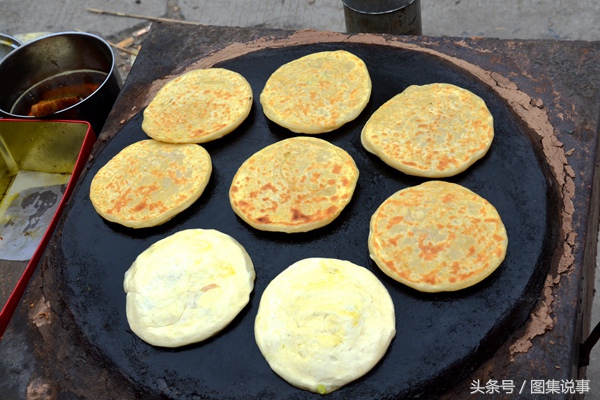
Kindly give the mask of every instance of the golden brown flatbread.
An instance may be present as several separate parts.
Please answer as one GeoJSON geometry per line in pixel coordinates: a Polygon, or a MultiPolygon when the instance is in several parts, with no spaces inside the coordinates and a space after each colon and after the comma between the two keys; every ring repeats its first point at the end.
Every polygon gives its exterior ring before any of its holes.
{"type": "Polygon", "coordinates": [[[395,316],[394,305],[388,291],[371,271],[347,261],[324,258],[311,258],[298,261],[286,269],[270,282],[262,295],[255,323],[255,338],[261,352],[273,370],[289,383],[299,388],[322,394],[330,393],[364,375],[376,365],[386,352],[395,334],[395,316]]]}
{"type": "Polygon", "coordinates": [[[251,259],[241,244],[230,236],[216,230],[188,229],[171,235],[155,243],[139,255],[125,274],[123,286],[126,293],[126,311],[128,323],[134,333],[149,344],[165,347],[177,347],[205,340],[225,328],[247,304],[254,285],[255,273],[251,259]]]}
{"type": "Polygon", "coordinates": [[[143,116],[142,128],[148,135],[156,140],[173,143],[204,143],[220,138],[236,129],[249,115],[253,99],[252,89],[246,79],[238,73],[222,68],[192,70],[168,82],[156,95],[144,111],[143,116]]]}
{"type": "Polygon", "coordinates": [[[493,117],[483,100],[472,92],[450,84],[437,83],[421,86],[413,85],[394,97],[383,105],[372,115],[363,128],[360,138],[365,149],[381,158],[387,164],[409,175],[436,178],[453,176],[465,170],[484,156],[490,147],[494,136],[493,117]]]}
{"type": "Polygon", "coordinates": [[[356,118],[366,106],[371,94],[372,84],[366,65],[360,58],[344,50],[313,53],[285,64],[276,70],[267,81],[259,99],[266,117],[277,124],[297,133],[317,134],[331,131],[356,118]]]}
{"type": "Polygon", "coordinates": [[[368,245],[371,257],[382,271],[394,279],[415,289],[426,292],[454,291],[474,285],[489,276],[505,259],[508,243],[506,230],[497,211],[488,201],[466,188],[456,184],[439,181],[430,181],[419,185],[398,191],[383,202],[371,218],[368,245]]]}
{"type": "Polygon", "coordinates": [[[346,151],[324,140],[312,137],[293,137],[268,146],[253,155],[242,164],[234,177],[229,193],[231,206],[237,215],[254,228],[261,230],[292,233],[309,231],[327,225],[338,216],[351,199],[357,183],[359,172],[353,159],[346,151]]]}
{"type": "Polygon", "coordinates": [[[171,144],[149,139],[131,144],[122,150],[97,172],[91,183],[90,192],[90,199],[96,211],[105,219],[132,228],[141,228],[159,225],[167,221],[188,207],[198,199],[203,192],[210,178],[212,167],[210,155],[204,148],[195,144],[171,144]]]}

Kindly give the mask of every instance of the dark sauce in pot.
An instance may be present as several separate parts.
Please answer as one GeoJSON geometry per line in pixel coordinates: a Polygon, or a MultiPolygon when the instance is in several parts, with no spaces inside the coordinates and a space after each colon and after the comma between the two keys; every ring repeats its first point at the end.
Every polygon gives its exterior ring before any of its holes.
{"type": "Polygon", "coordinates": [[[19,115],[41,117],[52,114],[76,104],[90,95],[106,80],[108,74],[100,71],[85,69],[80,70],[69,71],[52,76],[36,84],[27,90],[19,97],[10,110],[12,114],[19,115]]]}

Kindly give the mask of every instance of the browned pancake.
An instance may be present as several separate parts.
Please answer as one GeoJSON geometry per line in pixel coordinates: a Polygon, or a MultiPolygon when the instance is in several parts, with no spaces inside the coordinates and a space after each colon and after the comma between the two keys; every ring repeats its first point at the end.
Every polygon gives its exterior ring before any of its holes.
{"type": "Polygon", "coordinates": [[[351,156],[344,150],[326,141],[311,137],[295,137],[278,142],[263,149],[252,156],[241,165],[233,180],[229,194],[231,205],[236,214],[254,228],[267,231],[290,232],[304,232],[327,225],[338,216],[351,199],[358,179],[359,172],[351,156]]]}
{"type": "Polygon", "coordinates": [[[290,62],[277,69],[267,81],[260,97],[260,101],[267,118],[280,125],[294,132],[312,134],[317,134],[331,131],[354,119],[362,112],[370,98],[372,86],[366,65],[360,58],[344,50],[313,53],[290,62]]]}
{"type": "Polygon", "coordinates": [[[192,70],[176,78],[167,83],[157,94],[144,111],[142,129],[151,137],[157,140],[173,143],[204,143],[220,138],[234,130],[246,119],[251,109],[253,98],[252,90],[246,79],[238,73],[220,68],[192,70]]]}
{"type": "Polygon", "coordinates": [[[489,276],[504,260],[508,244],[507,233],[498,212],[489,202],[470,190],[459,185],[440,181],[431,181],[399,191],[387,198],[372,216],[368,243],[371,257],[382,271],[394,279],[415,289],[426,292],[454,291],[474,285],[489,276]]]}
{"type": "Polygon", "coordinates": [[[387,164],[407,174],[432,178],[449,177],[464,171],[474,163],[485,155],[491,145],[494,135],[493,118],[484,101],[470,91],[448,84],[438,83],[420,86],[413,85],[384,104],[372,115],[363,128],[360,138],[365,149],[381,158],[387,164]]]}
{"type": "Polygon", "coordinates": [[[90,189],[90,199],[97,212],[105,219],[132,228],[141,228],[155,226],[165,222],[188,207],[199,198],[209,181],[212,169],[211,158],[207,151],[199,145],[191,144],[169,144],[150,139],[134,143],[121,151],[97,172],[92,181],[90,189]]]}

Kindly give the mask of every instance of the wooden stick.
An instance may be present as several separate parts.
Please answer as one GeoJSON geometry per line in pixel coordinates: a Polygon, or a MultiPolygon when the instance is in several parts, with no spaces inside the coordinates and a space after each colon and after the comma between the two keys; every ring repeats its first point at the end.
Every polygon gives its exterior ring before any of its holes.
{"type": "Polygon", "coordinates": [[[87,11],[99,14],[103,14],[121,17],[133,18],[138,19],[144,19],[150,21],[163,22],[184,24],[193,25],[199,26],[204,24],[192,21],[181,20],[166,18],[146,16],[130,14],[119,12],[104,11],[104,10],[88,8],[87,11]]]}
{"type": "Polygon", "coordinates": [[[122,46],[118,44],[108,41],[107,42],[110,46],[114,47],[119,50],[130,54],[133,55],[137,56],[139,52],[136,49],[132,50],[128,48],[122,46]]]}
{"type": "Polygon", "coordinates": [[[133,33],[132,36],[137,38],[148,33],[150,29],[151,25],[147,25],[147,26],[133,33]]]}
{"type": "Polygon", "coordinates": [[[130,37],[127,37],[123,40],[119,42],[116,43],[116,45],[121,47],[126,48],[134,44],[134,37],[132,36],[128,36],[130,37]]]}
{"type": "MultiPolygon", "coordinates": [[[[122,44],[118,43],[114,43],[110,41],[106,40],[107,43],[111,46],[117,49],[133,55],[137,56],[139,52],[139,50],[134,49],[132,50],[125,47],[122,44]]],[[[79,32],[84,32],[83,30],[76,28],[75,27],[74,31],[79,32]]]]}

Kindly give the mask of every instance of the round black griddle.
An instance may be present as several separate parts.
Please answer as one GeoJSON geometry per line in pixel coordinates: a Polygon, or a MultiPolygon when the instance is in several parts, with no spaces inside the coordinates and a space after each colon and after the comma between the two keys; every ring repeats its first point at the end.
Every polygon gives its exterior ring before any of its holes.
{"type": "Polygon", "coordinates": [[[217,65],[241,73],[253,87],[255,101],[249,117],[236,131],[221,139],[204,145],[211,155],[214,167],[211,180],[201,198],[193,206],[162,226],[137,231],[104,221],[94,210],[88,198],[91,179],[105,163],[127,145],[148,138],[141,129],[142,113],[129,120],[95,159],[74,196],[71,210],[64,224],[59,246],[64,258],[63,295],[84,335],[146,398],[161,397],[200,399],[306,399],[322,397],[293,387],[273,373],[255,345],[253,327],[260,297],[267,284],[283,269],[298,260],[309,257],[330,257],[348,260],[373,271],[386,286],[395,302],[398,332],[383,360],[366,376],[326,396],[332,399],[390,399],[420,396],[428,399],[457,382],[490,356],[525,321],[539,295],[556,241],[557,203],[544,159],[526,130],[507,105],[491,89],[457,67],[428,54],[381,46],[360,44],[321,44],[262,50],[217,65]],[[366,120],[380,105],[412,84],[425,84],[444,81],[470,90],[484,99],[495,119],[495,139],[487,155],[464,173],[446,180],[466,186],[495,205],[508,231],[509,245],[506,260],[490,277],[473,287],[455,293],[425,294],[408,288],[383,275],[369,257],[367,246],[370,217],[377,207],[395,191],[426,181],[397,172],[363,149],[359,134],[366,120]],[[352,52],[366,61],[374,85],[371,100],[362,114],[354,121],[333,132],[317,136],[346,149],[353,157],[361,173],[354,197],[339,217],[328,226],[309,233],[287,234],[261,232],[246,225],[230,208],[227,190],[241,162],[265,146],[295,134],[266,120],[258,98],[270,74],[284,63],[313,52],[342,48],[352,52]],[[182,229],[210,227],[231,235],[245,247],[254,262],[257,276],[251,302],[223,332],[204,342],[177,349],[158,348],[147,344],[131,332],[126,319],[123,275],[137,256],[153,243],[182,229]]]}

